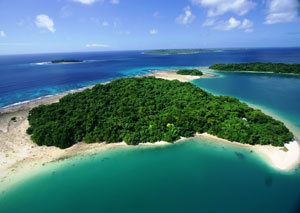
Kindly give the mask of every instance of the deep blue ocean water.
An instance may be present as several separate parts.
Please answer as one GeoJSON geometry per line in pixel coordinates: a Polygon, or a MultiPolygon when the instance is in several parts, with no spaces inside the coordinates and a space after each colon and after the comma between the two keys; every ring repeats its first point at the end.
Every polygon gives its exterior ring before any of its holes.
{"type": "MultiPolygon", "coordinates": [[[[246,149],[198,137],[180,143],[158,147],[122,147],[100,152],[96,155],[88,157],[72,159],[46,165],[41,172],[9,190],[0,192],[0,213],[37,212],[165,212],[273,212],[279,213],[292,212],[300,212],[300,172],[299,168],[289,172],[280,172],[273,168],[262,158],[246,149]]],[[[190,55],[178,55],[164,56],[144,55],[137,51],[127,52],[60,54],[9,56],[0,56],[0,70],[1,74],[0,97],[2,106],[42,96],[90,85],[96,82],[102,82],[120,77],[145,73],[149,69],[162,68],[205,66],[215,63],[233,63],[262,61],[271,62],[300,63],[300,48],[294,49],[261,49],[233,50],[215,53],[205,53],[190,55]],[[33,63],[48,61],[63,58],[71,58],[89,60],[96,60],[81,64],[49,65],[37,65],[33,63]]],[[[217,95],[231,95],[258,107],[287,123],[297,138],[300,138],[300,77],[289,75],[215,72],[219,77],[194,80],[194,84],[217,95]]]]}
{"type": "Polygon", "coordinates": [[[287,49],[281,48],[279,49],[259,49],[237,50],[227,50],[223,52],[203,53],[188,55],[151,55],[141,54],[141,51],[119,52],[85,53],[42,54],[0,56],[0,107],[15,103],[34,99],[42,96],[55,94],[70,90],[79,88],[97,83],[106,81],[121,77],[141,74],[145,73],[147,69],[156,68],[186,66],[206,66],[215,63],[228,63],[255,62],[259,61],[264,62],[277,62],[294,63],[299,61],[300,48],[291,48],[287,49]],[[39,65],[35,63],[46,62],[57,59],[74,59],[89,60],[89,62],[79,64],[39,65]]]}

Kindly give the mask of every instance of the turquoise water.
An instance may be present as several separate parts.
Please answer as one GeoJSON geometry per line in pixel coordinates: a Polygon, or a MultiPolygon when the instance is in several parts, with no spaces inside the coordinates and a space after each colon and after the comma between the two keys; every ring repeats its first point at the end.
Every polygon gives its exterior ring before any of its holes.
{"type": "MultiPolygon", "coordinates": [[[[300,212],[300,170],[297,169],[287,173],[278,171],[270,167],[265,160],[256,154],[246,149],[198,137],[171,145],[148,147],[126,147],[111,149],[89,157],[69,160],[54,164],[46,165],[42,173],[15,187],[2,193],[0,199],[0,212],[26,213],[31,212],[127,212],[252,212],[300,212]]],[[[232,95],[274,113],[292,126],[295,134],[299,138],[299,130],[300,112],[300,78],[291,76],[235,73],[221,73],[222,77],[194,80],[195,84],[216,94],[232,95]]]]}
{"type": "Polygon", "coordinates": [[[294,209],[299,197],[300,186],[298,176],[281,174],[272,169],[254,153],[248,150],[204,139],[193,139],[180,143],[158,147],[128,147],[113,149],[85,159],[69,161],[63,169],[51,169],[43,174],[31,179],[25,184],[19,186],[13,190],[2,194],[0,205],[0,212],[134,212],[221,212],[272,212],[286,212],[294,209]]]}
{"type": "Polygon", "coordinates": [[[273,74],[231,72],[230,72],[212,72],[218,75],[218,77],[194,80],[193,83],[200,87],[217,95],[226,95],[233,96],[252,105],[256,106],[270,113],[277,118],[279,118],[287,123],[287,124],[292,130],[297,139],[300,139],[300,76],[295,75],[273,74]]]}

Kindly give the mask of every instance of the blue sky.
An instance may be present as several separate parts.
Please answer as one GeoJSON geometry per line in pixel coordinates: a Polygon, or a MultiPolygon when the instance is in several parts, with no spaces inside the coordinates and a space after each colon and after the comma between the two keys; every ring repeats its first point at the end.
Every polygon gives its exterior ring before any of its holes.
{"type": "Polygon", "coordinates": [[[131,50],[173,48],[199,48],[262,47],[289,47],[300,46],[300,35],[299,0],[263,0],[259,1],[253,0],[0,0],[0,54],[38,53],[57,52],[131,50]]]}

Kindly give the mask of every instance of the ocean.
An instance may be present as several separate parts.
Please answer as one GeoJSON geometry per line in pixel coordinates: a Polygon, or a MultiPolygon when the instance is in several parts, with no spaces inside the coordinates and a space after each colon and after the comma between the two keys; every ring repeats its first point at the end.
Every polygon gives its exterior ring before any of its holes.
{"type": "MultiPolygon", "coordinates": [[[[300,212],[300,168],[287,172],[282,172],[273,168],[259,155],[246,149],[208,139],[197,137],[179,143],[161,146],[123,147],[110,149],[88,157],[79,157],[46,165],[38,174],[8,190],[0,192],[0,212],[32,212],[162,212],[300,212]]],[[[3,107],[37,98],[83,87],[121,77],[145,74],[150,69],[169,69],[183,67],[207,66],[216,63],[267,62],[299,63],[300,48],[272,48],[268,49],[245,49],[187,55],[145,55],[138,51],[123,52],[51,54],[0,56],[0,106],[3,107]],[[86,63],[78,64],[43,65],[37,63],[66,58],[88,60],[86,63]]],[[[218,77],[195,80],[192,83],[216,95],[230,95],[261,109],[286,123],[299,141],[300,135],[300,76],[290,75],[226,72],[214,72],[218,77]]]]}

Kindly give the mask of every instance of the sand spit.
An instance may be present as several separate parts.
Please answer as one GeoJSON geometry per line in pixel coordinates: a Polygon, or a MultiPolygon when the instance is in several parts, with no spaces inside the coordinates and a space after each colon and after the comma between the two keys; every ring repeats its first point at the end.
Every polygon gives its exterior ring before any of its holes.
{"type": "Polygon", "coordinates": [[[271,145],[256,145],[242,144],[237,142],[233,142],[205,133],[201,134],[196,134],[197,136],[201,136],[212,139],[242,147],[247,148],[257,153],[262,156],[275,168],[282,171],[288,171],[294,169],[299,164],[300,160],[300,144],[296,140],[292,141],[284,146],[285,147],[275,147],[271,145]]]}
{"type": "Polygon", "coordinates": [[[169,80],[178,80],[182,82],[188,82],[192,80],[198,79],[206,77],[213,77],[214,75],[206,73],[202,73],[204,74],[201,76],[182,75],[176,73],[179,70],[148,70],[152,73],[146,75],[150,76],[154,76],[157,78],[159,78],[169,80]]]}

